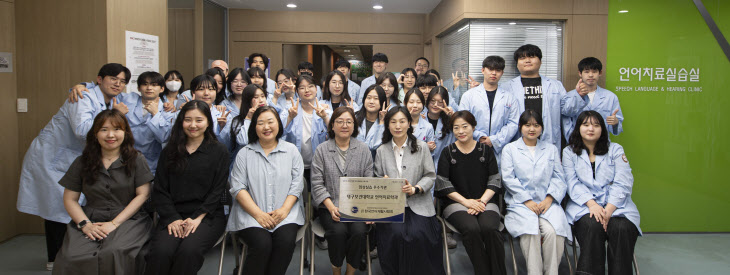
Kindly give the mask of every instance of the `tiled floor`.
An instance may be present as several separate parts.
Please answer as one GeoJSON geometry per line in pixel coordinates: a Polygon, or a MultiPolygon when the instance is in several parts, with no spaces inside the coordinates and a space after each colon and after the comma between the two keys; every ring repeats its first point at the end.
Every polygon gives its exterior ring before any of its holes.
{"type": "MultiPolygon", "coordinates": [[[[652,275],[687,274],[730,274],[730,234],[647,234],[639,239],[636,249],[637,260],[642,274],[652,275]]],[[[51,274],[45,268],[46,257],[44,236],[35,235],[19,236],[0,244],[0,274],[25,275],[44,275],[51,274]]],[[[451,258],[451,265],[453,274],[473,274],[472,267],[460,242],[459,247],[448,251],[451,258]]],[[[217,247],[208,254],[205,263],[199,274],[217,274],[220,249],[217,247]]],[[[316,274],[331,274],[327,252],[319,249],[315,249],[316,274]]],[[[224,259],[224,274],[231,274],[235,263],[232,249],[227,249],[224,259]]],[[[287,274],[298,274],[299,246],[289,267],[287,274]]],[[[517,246],[516,251],[520,275],[526,273],[521,253],[517,246]]],[[[509,247],[505,242],[505,248],[508,274],[512,274],[512,268],[509,247]]],[[[381,274],[378,261],[373,260],[373,274],[381,274]]],[[[561,274],[569,274],[565,258],[561,266],[561,274]]],[[[304,270],[308,274],[310,270],[304,270]]]]}

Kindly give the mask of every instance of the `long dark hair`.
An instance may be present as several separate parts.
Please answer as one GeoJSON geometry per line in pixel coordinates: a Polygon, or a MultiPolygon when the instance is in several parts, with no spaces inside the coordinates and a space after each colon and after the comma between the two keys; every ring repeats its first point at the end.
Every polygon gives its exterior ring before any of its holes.
{"type": "Polygon", "coordinates": [[[389,122],[396,114],[400,112],[406,116],[408,121],[407,138],[411,143],[410,145],[411,149],[411,153],[415,153],[419,148],[417,141],[417,138],[413,135],[412,118],[408,110],[405,106],[395,106],[387,112],[384,118],[384,124],[385,128],[383,132],[382,143],[383,145],[391,141],[393,137],[389,129],[389,122]]]}
{"type": "Polygon", "coordinates": [[[214,86],[216,89],[216,96],[215,103],[217,106],[221,102],[227,98],[226,93],[227,88],[226,84],[226,76],[223,70],[217,67],[215,67],[207,70],[205,74],[210,76],[214,78],[217,74],[221,78],[223,87],[219,90],[217,85],[217,81],[214,81],[214,86]]]}
{"type": "MultiPolygon", "coordinates": [[[[265,89],[260,86],[256,84],[250,84],[245,87],[242,93],[242,98],[240,111],[238,116],[235,117],[231,122],[231,140],[236,142],[236,136],[240,131],[246,117],[251,107],[253,107],[251,103],[257,91],[260,90],[263,92],[265,99],[268,95],[265,89]]],[[[251,125],[254,125],[253,119],[251,125]]]]}
{"type": "Polygon", "coordinates": [[[332,94],[329,87],[330,86],[330,82],[335,75],[338,75],[343,83],[343,92],[341,93],[342,101],[347,100],[351,103],[352,99],[350,95],[349,96],[347,79],[339,70],[334,70],[327,75],[322,92],[322,96],[324,100],[331,100],[332,94]]]}
{"type": "Polygon", "coordinates": [[[187,164],[186,156],[188,155],[186,144],[188,138],[183,129],[183,122],[188,111],[197,110],[201,112],[206,118],[208,122],[208,126],[204,132],[204,139],[203,144],[210,142],[218,142],[213,130],[214,125],[210,110],[211,106],[201,100],[193,100],[184,104],[180,111],[172,128],[169,140],[163,151],[166,151],[166,160],[165,165],[168,170],[178,172],[182,172],[185,168],[187,164]]]}
{"type": "Polygon", "coordinates": [[[582,154],[582,150],[588,150],[583,141],[583,139],[580,133],[580,128],[583,123],[588,122],[590,123],[596,121],[601,125],[601,134],[594,148],[593,155],[604,155],[608,153],[610,142],[608,136],[608,132],[603,118],[600,113],[592,110],[581,112],[578,117],[572,133],[569,138],[568,145],[575,154],[579,156],[582,154]]]}
{"type": "Polygon", "coordinates": [[[158,96],[164,100],[162,101],[166,100],[166,97],[171,91],[167,88],[166,83],[168,79],[169,78],[174,75],[179,79],[181,83],[181,88],[176,92],[180,93],[185,90],[185,86],[184,85],[185,83],[182,75],[179,71],[175,70],[170,70],[164,75],[165,83],[163,92],[158,96]]]}
{"type": "Polygon", "coordinates": [[[252,84],[250,79],[246,71],[245,72],[243,68],[238,67],[230,71],[226,79],[226,86],[230,91],[232,97],[234,94],[232,88],[233,83],[234,79],[240,75],[241,75],[243,81],[246,82],[247,86],[252,84]]]}
{"type": "Polygon", "coordinates": [[[250,79],[253,79],[254,75],[263,79],[263,84],[261,85],[264,89],[265,91],[267,88],[267,79],[265,71],[258,67],[250,67],[247,72],[248,75],[250,79]]]}
{"type": "Polygon", "coordinates": [[[390,100],[392,100],[398,104],[402,104],[402,103],[398,97],[399,90],[398,89],[398,84],[397,79],[393,73],[389,72],[383,74],[377,79],[376,84],[380,86],[386,79],[389,80],[390,84],[395,87],[394,88],[394,92],[390,95],[390,100]]]}
{"type": "Polygon", "coordinates": [[[366,118],[367,112],[366,108],[364,107],[367,96],[370,92],[374,90],[378,94],[379,105],[378,109],[381,110],[386,102],[387,98],[384,89],[380,86],[376,84],[373,84],[366,89],[363,95],[362,101],[363,105],[355,114],[355,120],[357,121],[357,125],[362,125],[362,124],[366,118]]]}
{"type": "MultiPolygon", "coordinates": [[[[446,103],[446,107],[445,105],[444,108],[448,107],[449,101],[449,97],[448,90],[440,85],[436,87],[432,88],[426,101],[426,106],[430,106],[430,103],[435,95],[439,94],[446,103]]],[[[439,118],[442,122],[442,135],[438,138],[443,140],[451,131],[450,117],[442,110],[439,115],[439,118]]]]}
{"type": "Polygon", "coordinates": [[[115,109],[110,110],[104,110],[95,117],[91,129],[87,132],[86,139],[86,145],[81,156],[81,163],[83,168],[82,175],[82,182],[88,184],[92,184],[96,182],[99,171],[103,166],[101,146],[97,138],[97,134],[108,120],[113,126],[121,128],[124,132],[124,139],[120,147],[120,157],[127,176],[131,176],[131,174],[134,170],[138,151],[134,147],[134,138],[132,132],[125,115],[115,109]]]}

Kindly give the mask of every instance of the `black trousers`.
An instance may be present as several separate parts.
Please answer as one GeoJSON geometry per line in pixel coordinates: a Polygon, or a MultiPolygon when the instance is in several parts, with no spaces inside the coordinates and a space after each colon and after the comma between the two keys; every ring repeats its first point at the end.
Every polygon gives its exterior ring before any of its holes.
{"type": "Polygon", "coordinates": [[[206,217],[200,224],[194,233],[185,238],[177,238],[173,235],[168,234],[167,225],[160,224],[153,230],[149,253],[146,257],[146,267],[145,274],[149,275],[182,274],[196,274],[202,266],[204,261],[204,256],[215,244],[225,231],[226,219],[221,210],[220,213],[212,214],[211,218],[206,217]]]}
{"type": "Polygon", "coordinates": [[[320,221],[325,231],[325,237],[328,242],[328,251],[331,264],[338,267],[342,266],[343,260],[347,258],[347,263],[359,270],[366,248],[366,243],[367,225],[363,222],[349,222],[345,223],[339,222],[335,222],[332,218],[330,212],[325,208],[319,208],[318,213],[320,221]]]}
{"type": "Polygon", "coordinates": [[[447,220],[450,223],[459,231],[463,238],[463,243],[466,251],[477,275],[488,274],[497,274],[502,275],[506,274],[504,246],[502,235],[499,230],[500,218],[499,214],[494,211],[486,211],[473,216],[464,211],[459,211],[450,215],[447,220]]]}
{"type": "Polygon", "coordinates": [[[577,266],[577,274],[605,274],[606,250],[606,243],[608,240],[608,275],[628,274],[627,275],[633,274],[632,263],[635,245],[639,234],[638,230],[632,222],[623,217],[611,217],[605,232],[602,225],[593,218],[586,214],[576,222],[573,229],[580,246],[580,254],[577,266]]]}
{"type": "Polygon", "coordinates": [[[242,268],[242,274],[249,274],[274,275],[285,274],[293,255],[296,244],[296,238],[299,225],[291,223],[282,226],[272,232],[258,227],[244,229],[235,233],[243,240],[246,245],[246,258],[242,268]]]}
{"type": "Polygon", "coordinates": [[[44,220],[44,226],[46,241],[48,262],[55,262],[56,255],[62,246],[64,238],[68,224],[64,223],[60,223],[53,221],[48,220],[44,220]]]}

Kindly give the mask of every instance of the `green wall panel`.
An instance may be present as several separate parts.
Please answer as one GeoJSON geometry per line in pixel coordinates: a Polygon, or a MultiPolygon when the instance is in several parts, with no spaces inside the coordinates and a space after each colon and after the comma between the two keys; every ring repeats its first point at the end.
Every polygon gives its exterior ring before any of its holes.
{"type": "MultiPolygon", "coordinates": [[[[608,49],[605,72],[607,87],[618,95],[625,116],[624,133],[611,139],[624,146],[635,177],[633,198],[641,214],[641,227],[646,232],[730,232],[730,143],[730,63],[692,0],[611,0],[609,4],[608,49]],[[668,69],[676,69],[675,81],[668,81],[668,69]],[[657,79],[657,68],[664,69],[663,79],[657,79]],[[678,74],[681,69],[688,71],[686,76],[678,74]],[[641,80],[637,73],[640,68],[641,80]]],[[[726,38],[730,37],[730,0],[703,0],[704,4],[726,38]]]]}

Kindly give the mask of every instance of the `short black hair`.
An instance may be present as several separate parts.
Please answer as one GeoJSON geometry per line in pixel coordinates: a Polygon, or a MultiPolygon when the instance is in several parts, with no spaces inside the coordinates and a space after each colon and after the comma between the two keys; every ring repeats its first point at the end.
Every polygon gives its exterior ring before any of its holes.
{"type": "Polygon", "coordinates": [[[156,84],[161,87],[165,87],[165,79],[160,73],[153,71],[148,71],[139,75],[137,79],[137,83],[138,87],[143,84],[156,84]]]}
{"type": "Polygon", "coordinates": [[[313,73],[314,69],[314,65],[311,63],[307,61],[305,61],[298,64],[298,70],[303,70],[303,69],[312,71],[313,73]]]}
{"type": "Polygon", "coordinates": [[[247,61],[250,68],[252,66],[253,60],[256,57],[261,57],[264,63],[266,69],[269,65],[269,60],[267,56],[265,54],[261,53],[253,53],[248,57],[248,61],[247,61]]]}
{"type": "Polygon", "coordinates": [[[382,53],[377,53],[373,55],[372,60],[373,64],[375,62],[382,62],[389,63],[387,55],[386,55],[382,53]]]}
{"type": "Polygon", "coordinates": [[[500,56],[488,56],[483,60],[482,64],[482,68],[486,68],[490,70],[493,70],[504,71],[505,67],[505,59],[500,56]]]}
{"type": "Polygon", "coordinates": [[[284,129],[283,124],[279,116],[279,114],[274,107],[268,106],[263,106],[256,109],[256,110],[252,116],[251,121],[251,126],[248,130],[248,134],[249,144],[253,144],[259,141],[259,138],[257,134],[255,125],[258,118],[262,113],[267,112],[272,112],[272,113],[277,121],[279,129],[276,135],[276,139],[279,140],[283,135],[284,129]]]}
{"type": "Polygon", "coordinates": [[[423,76],[417,78],[415,87],[420,88],[420,87],[429,86],[434,87],[438,86],[438,81],[436,77],[427,73],[423,76]]]}
{"type": "Polygon", "coordinates": [[[522,57],[536,57],[541,60],[542,58],[542,54],[541,50],[538,46],[531,44],[526,44],[524,45],[519,47],[514,53],[514,61],[516,62],[522,57]]]}
{"type": "Polygon", "coordinates": [[[346,67],[347,69],[351,69],[351,63],[348,61],[344,59],[339,59],[335,64],[335,69],[337,69],[341,67],[346,67]]]}
{"type": "Polygon", "coordinates": [[[416,59],[414,63],[414,64],[417,63],[418,60],[422,60],[426,61],[426,62],[430,69],[430,62],[427,58],[423,57],[420,57],[416,59]]]}
{"type": "MultiPolygon", "coordinates": [[[[181,84],[180,89],[176,92],[180,92],[185,91],[185,83],[182,75],[179,71],[175,70],[169,70],[164,76],[165,81],[170,78],[170,77],[175,76],[180,80],[181,84]]],[[[170,91],[165,84],[163,92],[160,95],[161,98],[163,98],[167,96],[167,95],[170,91]]]]}
{"type": "Polygon", "coordinates": [[[596,70],[600,72],[602,71],[602,64],[600,60],[594,57],[586,57],[579,62],[578,65],[579,72],[583,72],[585,70],[596,70]]]}
{"type": "Polygon", "coordinates": [[[265,91],[267,88],[267,78],[265,72],[265,71],[260,68],[256,67],[250,67],[247,72],[249,79],[251,79],[255,76],[261,77],[263,80],[263,85],[261,85],[264,89],[265,91]]]}
{"type": "Polygon", "coordinates": [[[334,126],[335,120],[345,113],[349,113],[352,117],[353,121],[353,131],[350,137],[357,138],[359,131],[359,124],[354,111],[350,108],[346,106],[340,106],[334,110],[330,118],[328,126],[327,134],[329,139],[334,139],[335,137],[334,126]]]}
{"type": "Polygon", "coordinates": [[[433,69],[428,69],[430,70],[426,71],[425,75],[434,74],[437,79],[436,78],[437,82],[441,79],[440,73],[437,70],[433,69]]]}
{"type": "Polygon", "coordinates": [[[109,63],[104,65],[99,69],[98,76],[103,78],[107,76],[115,77],[121,73],[123,72],[125,74],[125,78],[124,83],[129,83],[131,76],[130,70],[126,67],[118,63],[109,63]]]}

